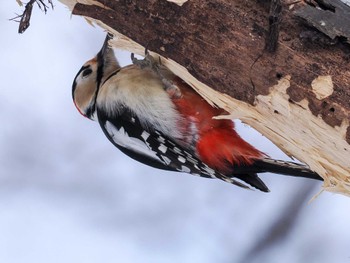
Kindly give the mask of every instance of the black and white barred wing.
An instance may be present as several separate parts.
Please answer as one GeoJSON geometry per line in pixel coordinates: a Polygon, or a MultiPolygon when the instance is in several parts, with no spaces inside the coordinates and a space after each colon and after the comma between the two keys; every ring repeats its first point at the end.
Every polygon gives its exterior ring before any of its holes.
{"type": "Polygon", "coordinates": [[[209,167],[195,156],[192,152],[185,150],[175,142],[171,140],[161,133],[157,131],[144,130],[138,121],[136,117],[129,115],[121,115],[110,118],[102,112],[98,110],[98,119],[102,129],[109,140],[119,149],[125,154],[137,161],[153,167],[161,169],[188,173],[209,178],[216,178],[243,188],[249,189],[249,187],[242,183],[226,176],[209,167]]]}
{"type": "Polygon", "coordinates": [[[144,143],[144,139],[142,137],[142,131],[138,128],[142,127],[134,124],[134,121],[131,116],[127,122],[125,116],[118,116],[113,118],[109,118],[103,111],[97,111],[98,115],[98,120],[101,127],[104,133],[111,143],[118,148],[118,149],[131,158],[137,161],[152,167],[165,170],[173,170],[172,168],[167,166],[162,162],[159,159],[155,152],[151,151],[148,146],[144,143]]]}

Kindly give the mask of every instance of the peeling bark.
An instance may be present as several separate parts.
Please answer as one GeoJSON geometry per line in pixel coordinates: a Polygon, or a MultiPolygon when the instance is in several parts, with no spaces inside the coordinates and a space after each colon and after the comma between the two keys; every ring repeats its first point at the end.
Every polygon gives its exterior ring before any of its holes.
{"type": "Polygon", "coordinates": [[[190,84],[208,100],[232,113],[231,117],[238,117],[261,132],[289,154],[308,164],[325,178],[325,189],[350,194],[350,188],[350,94],[349,45],[344,41],[332,41],[327,37],[305,24],[293,14],[306,6],[302,3],[291,4],[286,0],[282,1],[282,11],[280,15],[278,49],[273,53],[265,52],[265,40],[268,35],[270,6],[263,1],[240,1],[218,0],[212,1],[190,0],[179,6],[168,1],[144,0],[113,1],[101,0],[98,6],[87,0],[85,4],[75,4],[74,0],[61,0],[73,9],[73,14],[85,16],[92,19],[118,36],[119,40],[113,40],[112,45],[125,48],[136,53],[142,53],[145,46],[163,57],[164,64],[190,84]],[[332,90],[315,85],[320,78],[326,79],[332,90]]]}
{"type": "Polygon", "coordinates": [[[318,0],[315,1],[317,6],[307,5],[299,9],[294,13],[298,16],[304,19],[307,23],[316,28],[323,33],[332,39],[339,37],[343,37],[350,44],[350,7],[345,4],[339,0],[318,0]]]}
{"type": "MultiPolygon", "coordinates": [[[[264,41],[268,26],[268,10],[252,1],[198,1],[192,0],[186,3],[181,7],[165,1],[145,1],[130,1],[106,2],[107,9],[100,7],[77,4],[73,10],[73,14],[88,16],[99,20],[121,33],[129,37],[138,43],[163,56],[174,60],[185,67],[193,76],[214,89],[227,94],[239,100],[253,104],[257,95],[261,94],[265,95],[269,93],[269,87],[277,83],[278,79],[289,74],[294,76],[288,92],[292,100],[298,102],[306,97],[314,105],[313,114],[321,116],[325,109],[321,106],[333,104],[337,108],[350,109],[350,74],[348,70],[350,49],[343,44],[331,45],[320,45],[302,37],[307,32],[314,32],[296,21],[288,10],[283,15],[281,29],[282,38],[279,51],[273,55],[264,53],[264,41]],[[331,75],[335,86],[334,93],[329,97],[320,103],[312,91],[310,84],[319,76],[331,75]]],[[[333,126],[339,124],[338,119],[335,123],[329,118],[325,118],[326,122],[333,126]]],[[[337,115],[336,111],[331,111],[326,115],[337,115]]]]}

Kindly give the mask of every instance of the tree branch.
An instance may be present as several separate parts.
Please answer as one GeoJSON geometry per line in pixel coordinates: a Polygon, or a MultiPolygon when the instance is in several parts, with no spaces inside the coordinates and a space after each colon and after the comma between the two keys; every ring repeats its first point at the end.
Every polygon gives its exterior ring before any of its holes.
{"type": "Polygon", "coordinates": [[[239,118],[259,131],[287,153],[310,165],[311,168],[323,176],[325,180],[324,189],[350,194],[350,144],[350,95],[349,46],[341,41],[335,43],[327,41],[328,37],[321,34],[317,37],[325,41],[312,42],[307,36],[313,35],[316,30],[307,26],[294,16],[294,11],[305,6],[302,2],[291,5],[287,0],[281,2],[282,10],[278,15],[279,27],[278,49],[273,53],[265,52],[265,40],[269,27],[270,6],[254,1],[214,0],[216,1],[190,0],[180,6],[164,0],[88,1],[91,5],[76,3],[72,0],[61,0],[73,9],[73,14],[85,16],[105,28],[117,37],[111,43],[116,47],[121,47],[130,51],[143,54],[144,46],[161,55],[164,64],[190,84],[206,99],[231,113],[230,118],[239,118]]]}
{"type": "MultiPolygon", "coordinates": [[[[25,6],[25,8],[22,14],[15,17],[9,20],[19,22],[19,26],[18,33],[23,33],[28,29],[30,25],[30,21],[32,13],[32,11],[34,3],[37,3],[39,9],[43,10],[46,15],[47,9],[48,11],[49,6],[45,4],[44,0],[30,0],[25,6]]],[[[52,0],[47,0],[52,9],[53,9],[53,5],[52,0]]]]}

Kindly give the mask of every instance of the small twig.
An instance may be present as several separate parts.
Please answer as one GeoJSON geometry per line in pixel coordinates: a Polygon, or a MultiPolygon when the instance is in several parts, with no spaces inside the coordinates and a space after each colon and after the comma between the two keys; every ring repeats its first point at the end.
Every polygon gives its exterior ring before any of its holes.
{"type": "MultiPolygon", "coordinates": [[[[46,13],[49,7],[44,3],[44,0],[36,0],[36,2],[38,6],[42,11],[43,9],[46,15],[46,13]]],[[[53,10],[54,7],[52,1],[53,0],[47,0],[49,5],[50,5],[53,10]]]]}
{"type": "Polygon", "coordinates": [[[49,8],[49,5],[48,7],[49,4],[53,10],[54,7],[52,1],[53,0],[47,0],[48,2],[48,4],[47,6],[44,2],[44,0],[30,0],[25,6],[25,8],[22,14],[20,15],[16,14],[17,16],[9,20],[19,22],[19,26],[18,33],[23,33],[27,30],[30,25],[30,21],[32,13],[34,3],[37,3],[39,9],[43,10],[45,14],[49,8]],[[21,18],[20,19],[20,20],[17,19],[21,18]]]}

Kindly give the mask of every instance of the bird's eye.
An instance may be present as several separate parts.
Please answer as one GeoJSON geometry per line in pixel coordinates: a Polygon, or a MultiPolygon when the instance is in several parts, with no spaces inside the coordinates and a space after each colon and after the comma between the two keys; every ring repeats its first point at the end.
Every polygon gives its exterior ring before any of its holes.
{"type": "Polygon", "coordinates": [[[85,69],[82,74],[83,77],[86,77],[92,73],[92,71],[89,67],[88,69],[85,69]]]}

